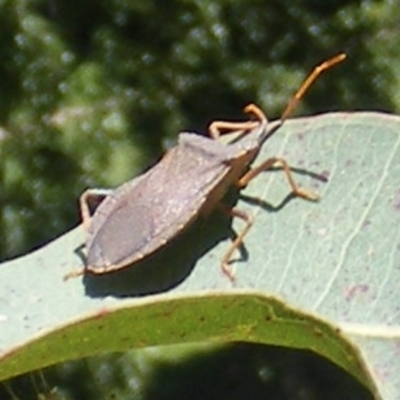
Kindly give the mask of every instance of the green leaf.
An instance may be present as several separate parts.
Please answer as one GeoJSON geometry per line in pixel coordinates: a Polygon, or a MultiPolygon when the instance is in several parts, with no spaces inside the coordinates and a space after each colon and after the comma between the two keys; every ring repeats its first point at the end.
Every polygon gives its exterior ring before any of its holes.
{"type": "MultiPolygon", "coordinates": [[[[0,272],[0,378],[5,378],[54,363],[74,358],[137,347],[200,341],[247,341],[310,349],[340,365],[385,399],[399,399],[400,359],[396,353],[400,343],[398,300],[399,287],[400,217],[400,118],[388,115],[369,113],[345,114],[336,113],[290,121],[266,143],[254,165],[271,156],[282,155],[294,168],[294,177],[301,186],[319,193],[322,199],[317,203],[286,198],[290,191],[281,171],[262,174],[248,185],[236,206],[255,217],[254,225],[245,239],[245,248],[232,264],[237,278],[234,286],[221,272],[220,261],[230,244],[230,222],[217,215],[199,224],[153,257],[138,266],[100,277],[91,276],[63,281],[63,275],[83,265],[75,251],[84,241],[82,228],[75,229],[37,252],[2,265],[0,272]]],[[[243,227],[241,221],[233,221],[233,230],[239,232],[243,227]]]]}

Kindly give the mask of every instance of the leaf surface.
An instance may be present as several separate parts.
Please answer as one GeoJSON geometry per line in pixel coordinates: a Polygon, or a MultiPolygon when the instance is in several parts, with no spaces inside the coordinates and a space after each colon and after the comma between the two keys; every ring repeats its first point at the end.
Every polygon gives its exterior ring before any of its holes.
{"type": "Polygon", "coordinates": [[[400,311],[399,301],[400,271],[400,117],[374,113],[335,113],[290,121],[265,144],[254,165],[271,156],[283,156],[293,168],[294,178],[301,186],[318,193],[322,199],[316,203],[287,197],[290,190],[283,174],[278,170],[261,174],[242,191],[236,207],[254,216],[254,225],[231,264],[237,278],[234,285],[221,273],[220,261],[230,244],[231,228],[239,233],[244,223],[216,215],[198,224],[159,253],[139,265],[104,276],[90,276],[63,281],[64,274],[84,265],[75,250],[85,241],[82,229],[77,228],[36,252],[3,264],[0,268],[0,377],[4,378],[67,359],[136,347],[209,340],[222,342],[234,340],[249,341],[312,349],[342,366],[373,390],[375,386],[383,399],[398,399],[400,395],[400,311]]]}

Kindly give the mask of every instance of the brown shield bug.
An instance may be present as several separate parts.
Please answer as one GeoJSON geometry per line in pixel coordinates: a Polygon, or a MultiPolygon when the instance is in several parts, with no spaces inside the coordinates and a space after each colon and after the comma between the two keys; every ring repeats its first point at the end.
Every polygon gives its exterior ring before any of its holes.
{"type": "MultiPolygon", "coordinates": [[[[206,216],[219,205],[225,193],[232,184],[242,188],[261,172],[276,166],[281,167],[294,194],[309,200],[317,200],[318,196],[297,186],[292,176],[288,163],[283,158],[273,157],[264,161],[259,166],[249,170],[249,166],[256,157],[262,145],[280,127],[309,87],[323,71],[344,60],[345,54],[340,54],[317,66],[304,82],[289,102],[281,117],[277,122],[269,124],[265,115],[257,106],[250,104],[244,110],[256,119],[243,122],[232,122],[216,121],[210,124],[209,130],[211,138],[200,136],[193,133],[180,133],[177,146],[168,151],[159,163],[146,172],[112,191],[87,190],[81,195],[80,202],[83,225],[86,231],[86,270],[96,274],[103,274],[129,266],[158,250],[188,227],[200,216],[206,216]],[[229,144],[224,144],[217,140],[222,132],[239,131],[244,133],[240,140],[229,144]],[[92,201],[101,202],[92,216],[89,205],[92,201]]],[[[246,225],[236,238],[221,260],[222,271],[233,281],[234,276],[228,265],[232,254],[241,244],[253,222],[252,217],[234,207],[228,213],[245,221],[246,225]]],[[[79,275],[84,271],[70,273],[67,277],[79,275]]]]}

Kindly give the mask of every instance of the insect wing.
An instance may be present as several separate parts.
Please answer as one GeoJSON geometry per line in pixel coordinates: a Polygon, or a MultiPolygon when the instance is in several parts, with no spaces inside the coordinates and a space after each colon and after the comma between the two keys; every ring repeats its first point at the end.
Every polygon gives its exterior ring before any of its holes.
{"type": "Polygon", "coordinates": [[[179,145],[166,154],[160,162],[143,175],[123,185],[106,198],[96,211],[95,216],[98,222],[91,232],[92,236],[88,244],[88,268],[93,271],[101,271],[119,269],[136,261],[153,252],[177,235],[195,219],[210,189],[222,179],[230,167],[226,162],[226,146],[207,138],[199,137],[192,134],[181,134],[179,145]]]}

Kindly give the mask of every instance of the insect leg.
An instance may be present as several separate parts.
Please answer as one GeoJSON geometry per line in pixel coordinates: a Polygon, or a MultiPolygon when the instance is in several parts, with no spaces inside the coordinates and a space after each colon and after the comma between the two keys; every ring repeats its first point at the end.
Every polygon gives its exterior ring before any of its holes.
{"type": "Polygon", "coordinates": [[[225,121],[214,121],[210,124],[208,129],[210,135],[213,139],[217,139],[221,136],[222,132],[227,133],[241,130],[245,132],[248,132],[258,127],[262,123],[267,122],[267,118],[263,112],[259,107],[254,104],[248,104],[244,109],[245,112],[254,116],[258,120],[252,121],[239,122],[225,121]]]}
{"type": "MultiPolygon", "coordinates": [[[[81,214],[83,228],[86,232],[89,228],[93,212],[106,197],[110,195],[114,191],[111,189],[86,189],[81,195],[79,199],[79,207],[81,214]]],[[[72,271],[64,275],[63,280],[66,281],[71,278],[75,278],[84,274],[85,272],[85,268],[81,268],[75,271],[72,271]]]]}
{"type": "Polygon", "coordinates": [[[246,225],[243,229],[234,240],[233,242],[223,257],[221,261],[221,268],[224,274],[233,282],[235,281],[235,276],[229,265],[230,260],[234,251],[240,247],[243,242],[244,237],[250,229],[253,223],[253,217],[243,211],[236,208],[227,209],[222,207],[223,211],[229,215],[235,217],[237,217],[245,221],[246,225]]]}
{"type": "Polygon", "coordinates": [[[254,168],[249,171],[244,175],[240,179],[237,184],[239,187],[243,187],[247,185],[252,179],[262,172],[270,169],[277,164],[281,166],[291,188],[294,195],[310,200],[315,201],[319,199],[319,196],[316,194],[298,186],[294,180],[291,172],[289,164],[283,159],[278,157],[273,157],[265,161],[259,166],[254,168]]]}
{"type": "MultiPolygon", "coordinates": [[[[79,202],[80,210],[81,214],[82,222],[85,232],[89,229],[91,217],[93,213],[92,211],[109,195],[114,191],[110,189],[87,189],[80,197],[79,202]]],[[[81,268],[77,270],[68,273],[63,276],[63,280],[65,281],[75,277],[81,276],[85,273],[85,268],[81,268]]]]}
{"type": "Polygon", "coordinates": [[[106,197],[112,193],[112,189],[87,189],[80,197],[79,202],[80,210],[82,221],[85,231],[87,231],[89,226],[92,214],[92,210],[96,208],[104,199],[106,197]]]}

